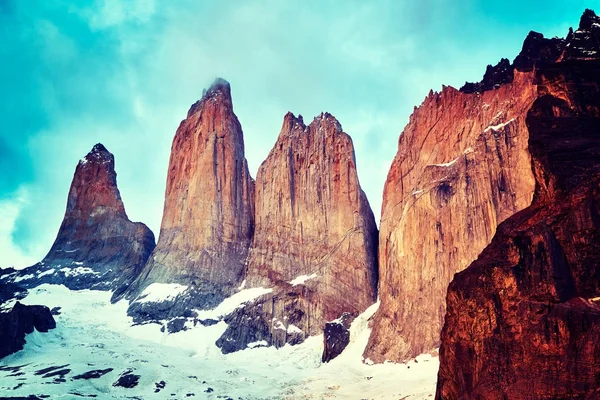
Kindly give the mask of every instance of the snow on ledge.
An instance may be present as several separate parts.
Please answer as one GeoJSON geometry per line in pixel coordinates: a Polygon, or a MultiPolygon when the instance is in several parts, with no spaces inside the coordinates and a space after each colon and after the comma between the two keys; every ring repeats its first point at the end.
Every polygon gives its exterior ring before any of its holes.
{"type": "Polygon", "coordinates": [[[63,273],[65,277],[81,275],[86,274],[101,275],[92,269],[88,267],[79,267],[81,266],[74,268],[65,267],[60,269],[59,271],[63,273]]]}
{"type": "Polygon", "coordinates": [[[314,273],[310,275],[302,275],[297,277],[288,283],[292,284],[292,286],[303,284],[308,280],[313,279],[317,277],[317,275],[318,274],[314,273]]]}
{"type": "Polygon", "coordinates": [[[199,319],[218,319],[231,313],[236,309],[241,306],[256,299],[264,294],[271,293],[273,289],[269,288],[257,287],[259,288],[251,288],[242,290],[225,299],[215,308],[211,310],[196,310],[199,319]]]}
{"type": "Polygon", "coordinates": [[[513,118],[508,121],[504,123],[501,123],[497,125],[491,125],[487,127],[484,131],[485,132],[487,132],[491,130],[496,131],[498,131],[502,129],[507,125],[511,123],[516,120],[513,118]]]}
{"type": "Polygon", "coordinates": [[[160,302],[173,300],[179,295],[187,290],[188,286],[178,284],[170,283],[171,284],[163,283],[153,283],[148,286],[136,300],[136,302],[142,303],[153,302],[160,302]]]}
{"type": "Polygon", "coordinates": [[[47,275],[51,275],[55,273],[55,269],[50,269],[39,273],[37,277],[38,279],[42,277],[47,275]]]}
{"type": "Polygon", "coordinates": [[[29,280],[35,278],[35,275],[31,274],[25,274],[27,275],[20,276],[16,278],[15,278],[13,282],[18,282],[26,280],[29,280]]]}

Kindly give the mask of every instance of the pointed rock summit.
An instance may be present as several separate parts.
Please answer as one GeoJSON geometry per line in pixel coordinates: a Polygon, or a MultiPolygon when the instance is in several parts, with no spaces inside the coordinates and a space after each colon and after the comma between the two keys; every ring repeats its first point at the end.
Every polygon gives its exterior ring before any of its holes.
{"type": "Polygon", "coordinates": [[[217,343],[225,353],[243,349],[256,342],[277,346],[299,343],[309,336],[322,333],[325,322],[335,320],[345,313],[356,315],[364,310],[376,300],[377,280],[377,230],[374,217],[366,197],[359,184],[353,145],[350,136],[343,132],[341,125],[331,114],[322,113],[308,126],[304,124],[302,117],[287,113],[276,143],[258,171],[256,183],[256,228],[248,265],[246,286],[260,286],[273,288],[272,292],[238,310],[226,319],[229,325],[227,330],[217,343]]]}
{"type": "Polygon", "coordinates": [[[46,257],[38,264],[13,274],[12,278],[19,286],[33,287],[43,283],[63,284],[72,289],[84,289],[88,288],[113,290],[117,295],[127,288],[138,275],[155,245],[154,235],[144,224],[131,222],[128,218],[117,186],[114,157],[100,142],[78,163],[69,192],[65,215],[56,239],[46,257]]]}
{"type": "Polygon", "coordinates": [[[216,305],[235,290],[243,280],[246,261],[254,229],[254,182],[249,173],[244,153],[244,145],[242,128],[233,110],[229,82],[218,78],[196,103],[192,105],[185,120],[181,122],[173,140],[168,172],[163,216],[159,241],[142,274],[128,295],[134,300],[141,295],[140,300],[164,284],[181,285],[182,289],[176,305],[164,305],[161,309],[142,301],[131,304],[130,313],[146,318],[150,315],[160,319],[184,313],[185,308],[209,308],[216,305]]]}

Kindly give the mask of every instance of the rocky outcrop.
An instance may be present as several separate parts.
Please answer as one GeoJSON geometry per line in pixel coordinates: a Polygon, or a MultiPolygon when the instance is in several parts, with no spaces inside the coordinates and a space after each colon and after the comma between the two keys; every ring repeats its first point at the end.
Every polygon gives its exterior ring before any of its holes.
{"type": "MultiPolygon", "coordinates": [[[[489,66],[481,83],[468,84],[459,91],[445,86],[441,93],[431,93],[413,114],[399,141],[398,152],[394,160],[385,185],[380,232],[380,291],[381,307],[376,315],[372,334],[364,356],[376,362],[402,361],[439,346],[439,335],[443,322],[446,289],[454,274],[466,268],[490,242],[498,224],[516,212],[530,205],[534,187],[534,179],[527,146],[529,131],[525,121],[528,111],[539,95],[533,72],[563,59],[573,46],[573,39],[547,39],[533,31],[526,39],[521,52],[512,65],[504,60],[495,67],[489,66]]],[[[579,29],[572,37],[590,37],[579,29]]],[[[589,23],[590,29],[596,29],[594,23],[589,23]]]]}
{"type": "Polygon", "coordinates": [[[345,313],[338,319],[325,324],[323,335],[324,339],[324,350],[322,356],[322,362],[325,363],[330,361],[340,355],[350,342],[350,327],[355,318],[352,314],[345,313]]]}
{"type": "MultiPolygon", "coordinates": [[[[532,205],[504,222],[491,243],[468,269],[456,275],[448,290],[448,309],[442,334],[437,399],[592,399],[600,393],[600,282],[597,266],[600,260],[600,59],[580,56],[588,51],[586,42],[569,42],[560,62],[537,70],[538,98],[528,112],[526,123],[530,134],[529,146],[536,183],[535,197],[532,205]],[[571,53],[575,43],[579,51],[571,53]]],[[[591,50],[598,43],[600,19],[586,10],[579,29],[569,37],[587,37],[591,50]]]]}
{"type": "Polygon", "coordinates": [[[69,193],[65,215],[56,239],[43,261],[31,267],[9,274],[0,278],[26,288],[34,287],[44,283],[63,284],[71,289],[86,289],[113,290],[117,296],[127,288],[140,272],[155,244],[153,233],[143,224],[131,222],[128,218],[117,186],[113,155],[101,144],[96,144],[92,149],[77,165],[69,193]]]}
{"type": "Polygon", "coordinates": [[[56,327],[56,323],[48,307],[39,305],[31,306],[24,305],[17,301],[10,312],[6,313],[0,313],[0,359],[18,351],[23,349],[26,334],[32,333],[35,329],[39,332],[46,332],[56,327]]]}
{"type": "Polygon", "coordinates": [[[377,276],[376,258],[377,246],[377,230],[373,214],[366,197],[359,184],[352,141],[332,115],[324,113],[315,118],[309,126],[305,125],[301,117],[288,113],[285,117],[277,142],[259,169],[256,182],[256,228],[248,265],[246,285],[273,287],[273,291],[237,311],[229,318],[227,331],[217,343],[226,352],[243,349],[254,343],[264,341],[269,345],[281,346],[286,343],[298,343],[308,336],[322,333],[324,323],[338,318],[344,313],[359,314],[376,300],[377,276]]]}
{"type": "Polygon", "coordinates": [[[170,305],[162,307],[150,302],[132,302],[129,313],[144,319],[160,319],[179,315],[187,309],[198,308],[210,308],[235,291],[243,279],[254,228],[254,182],[250,176],[245,158],[242,128],[234,113],[229,83],[221,79],[217,79],[198,102],[192,105],[185,120],[181,122],[173,141],[168,173],[163,216],[159,241],[144,270],[127,296],[134,300],[153,291],[152,284],[176,284],[186,286],[187,290],[178,294],[175,309],[170,305]]]}

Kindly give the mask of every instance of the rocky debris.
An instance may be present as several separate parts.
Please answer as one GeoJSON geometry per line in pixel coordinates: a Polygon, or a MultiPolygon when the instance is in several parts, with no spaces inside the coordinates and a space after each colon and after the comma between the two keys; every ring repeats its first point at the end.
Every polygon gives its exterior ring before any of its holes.
{"type": "Polygon", "coordinates": [[[158,393],[159,392],[163,389],[164,389],[166,385],[165,381],[161,380],[160,382],[155,383],[155,386],[154,393],[158,393]]]}
{"type": "Polygon", "coordinates": [[[350,342],[350,327],[356,316],[345,312],[339,319],[326,323],[323,331],[324,337],[324,349],[322,357],[322,362],[325,363],[330,361],[340,355],[350,342]]]}
{"type": "Polygon", "coordinates": [[[235,291],[242,281],[246,268],[245,264],[251,243],[254,227],[254,182],[249,173],[245,157],[242,128],[234,113],[229,84],[221,79],[217,79],[198,102],[191,107],[186,118],[180,125],[174,137],[169,166],[164,210],[159,241],[143,272],[127,295],[133,301],[129,314],[149,320],[167,319],[180,316],[186,310],[195,308],[204,309],[214,307],[235,291]],[[190,287],[190,291],[170,304],[161,305],[159,300],[145,309],[142,316],[136,306],[136,298],[153,283],[182,284],[190,287]]]}
{"type": "MultiPolygon", "coordinates": [[[[416,108],[399,140],[399,146],[385,185],[380,230],[379,260],[381,305],[376,315],[370,340],[364,356],[375,362],[406,360],[439,347],[439,333],[443,324],[446,289],[454,274],[466,268],[490,242],[499,223],[530,205],[535,184],[528,147],[529,130],[526,123],[527,112],[541,94],[535,71],[570,61],[567,50],[573,42],[572,34],[566,39],[544,39],[540,34],[530,33],[524,44],[521,54],[516,58],[510,84],[499,71],[508,71],[507,61],[502,61],[500,70],[488,71],[482,84],[486,89],[460,91],[445,86],[440,94],[431,92],[420,107],[416,108]],[[487,90],[491,82],[501,83],[493,90],[487,90]]],[[[591,33],[581,46],[595,46],[595,38],[591,33]]],[[[586,12],[591,19],[593,12],[586,12]]]]}
{"type": "Polygon", "coordinates": [[[103,376],[112,371],[113,371],[113,368],[106,368],[108,369],[92,370],[75,376],[71,379],[78,380],[82,379],[86,380],[93,379],[97,379],[103,376]]]}
{"type": "Polygon", "coordinates": [[[53,246],[42,262],[5,277],[0,277],[0,287],[3,281],[19,285],[25,288],[31,288],[45,283],[54,284],[62,284],[73,290],[87,289],[114,290],[117,297],[136,278],[154,247],[154,235],[144,224],[131,222],[128,218],[117,186],[113,155],[101,144],[96,144],[92,149],[77,165],[69,193],[65,215],[53,246]]]}
{"type": "Polygon", "coordinates": [[[138,385],[139,380],[140,376],[132,373],[132,370],[127,370],[121,374],[117,381],[113,383],[114,388],[115,387],[132,388],[138,385]]]}
{"type": "Polygon", "coordinates": [[[366,197],[359,184],[352,140],[342,129],[341,124],[329,113],[321,113],[307,127],[301,117],[289,113],[285,116],[279,137],[267,158],[259,168],[256,183],[256,225],[246,280],[246,287],[273,287],[273,292],[237,310],[227,318],[228,328],[217,344],[225,353],[243,349],[249,346],[296,344],[311,335],[321,334],[324,322],[338,318],[345,312],[359,314],[375,301],[377,286],[377,230],[374,217],[366,197]]]}
{"type": "MultiPolygon", "coordinates": [[[[529,145],[536,182],[536,191],[532,205],[501,224],[492,242],[466,270],[456,275],[448,290],[448,308],[442,333],[437,392],[437,399],[496,399],[500,398],[563,399],[594,399],[600,392],[598,373],[600,369],[600,282],[597,268],[600,256],[600,60],[570,59],[537,70],[539,97],[529,110],[526,122],[530,133],[529,145]]],[[[592,13],[586,11],[583,20],[592,13]]]]}
{"type": "Polygon", "coordinates": [[[39,332],[45,332],[56,327],[56,323],[50,312],[49,308],[45,306],[37,305],[32,306],[24,305],[17,301],[10,312],[6,313],[0,313],[0,344],[0,359],[22,349],[25,343],[25,335],[31,333],[36,329],[39,332]]]}
{"type": "Polygon", "coordinates": [[[58,377],[57,379],[64,381],[64,377],[71,372],[71,369],[65,368],[66,369],[61,369],[51,372],[48,373],[42,376],[42,378],[58,377]]]}
{"type": "Polygon", "coordinates": [[[52,366],[38,370],[33,374],[35,375],[44,375],[53,371],[65,368],[66,367],[70,365],[68,364],[64,364],[66,365],[56,366],[52,366]]]}

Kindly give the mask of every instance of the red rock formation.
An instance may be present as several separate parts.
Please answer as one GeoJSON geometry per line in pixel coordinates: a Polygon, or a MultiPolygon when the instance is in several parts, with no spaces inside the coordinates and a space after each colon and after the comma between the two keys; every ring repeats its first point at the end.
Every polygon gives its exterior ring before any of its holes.
{"type": "Polygon", "coordinates": [[[381,305],[375,317],[372,334],[364,356],[375,362],[401,361],[432,350],[439,345],[439,335],[443,322],[447,286],[455,273],[467,267],[490,241],[499,222],[530,204],[534,186],[527,146],[528,134],[524,116],[536,97],[532,73],[517,72],[513,82],[483,93],[463,93],[451,87],[444,87],[441,93],[431,93],[414,113],[399,140],[398,150],[385,184],[380,228],[379,267],[381,305]]]}
{"type": "Polygon", "coordinates": [[[93,148],[77,165],[69,193],[65,215],[53,246],[42,262],[19,272],[11,277],[22,287],[32,287],[44,283],[63,284],[72,289],[80,289],[89,288],[114,290],[117,295],[127,288],[140,272],[155,244],[153,234],[144,224],[131,222],[128,218],[117,186],[114,165],[114,156],[101,144],[96,144],[93,148]]]}
{"type": "Polygon", "coordinates": [[[302,337],[321,333],[325,322],[338,318],[344,313],[359,314],[376,300],[376,275],[377,227],[367,199],[359,184],[352,141],[335,118],[326,113],[320,115],[307,127],[301,118],[287,113],[277,142],[259,169],[256,184],[256,229],[248,265],[247,286],[275,287],[273,292],[237,313],[237,317],[230,318],[230,325],[221,342],[226,352],[245,348],[247,344],[261,340],[277,346],[291,341],[298,342],[297,335],[278,337],[281,331],[299,330],[302,337]],[[247,329],[247,317],[252,318],[257,326],[253,333],[247,329]]]}
{"type": "Polygon", "coordinates": [[[352,141],[335,118],[327,113],[321,114],[307,127],[301,119],[287,113],[278,140],[258,171],[256,187],[256,227],[252,250],[248,265],[248,284],[253,285],[270,284],[292,281],[300,276],[315,276],[302,284],[313,287],[330,300],[324,299],[329,310],[324,317],[334,319],[340,316],[342,311],[362,311],[375,301],[376,293],[376,224],[367,199],[359,184],[352,141]],[[356,293],[351,299],[349,293],[356,293]]]}
{"type": "Polygon", "coordinates": [[[591,57],[594,46],[600,43],[600,19],[587,10],[578,29],[571,37],[586,37],[589,44],[582,40],[569,41],[560,62],[542,68],[537,71],[538,97],[528,112],[526,123],[530,134],[529,144],[537,184],[533,205],[503,222],[491,243],[468,269],[456,275],[448,290],[448,309],[442,334],[437,399],[592,399],[600,393],[600,277],[598,267],[600,260],[600,61],[591,57]]]}
{"type": "MultiPolygon", "coordinates": [[[[381,306],[376,314],[371,337],[364,356],[376,362],[404,360],[437,347],[445,309],[445,295],[447,287],[454,274],[466,268],[489,243],[499,223],[530,204],[535,185],[527,145],[529,133],[525,121],[528,110],[539,95],[534,80],[534,69],[550,65],[563,58],[563,52],[571,46],[563,39],[546,39],[540,34],[531,31],[523,45],[523,49],[512,65],[505,58],[496,66],[489,65],[481,83],[466,83],[460,91],[445,86],[441,93],[431,93],[414,113],[399,140],[398,152],[393,162],[384,190],[379,250],[381,306]]],[[[577,31],[573,36],[577,38],[587,37],[577,31]]],[[[586,54],[584,49],[576,54],[586,54]]]]}
{"type": "Polygon", "coordinates": [[[249,173],[245,157],[242,128],[234,113],[229,84],[221,79],[217,79],[200,100],[191,107],[185,120],[181,122],[173,140],[167,180],[164,210],[159,241],[132,293],[132,298],[153,282],[189,284],[195,293],[194,304],[187,305],[204,308],[215,305],[237,288],[243,279],[245,264],[253,233],[254,223],[254,183],[249,173]]]}

